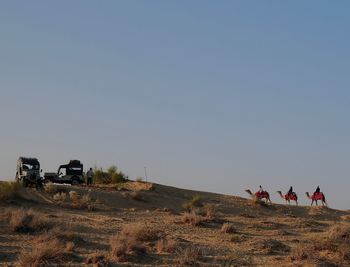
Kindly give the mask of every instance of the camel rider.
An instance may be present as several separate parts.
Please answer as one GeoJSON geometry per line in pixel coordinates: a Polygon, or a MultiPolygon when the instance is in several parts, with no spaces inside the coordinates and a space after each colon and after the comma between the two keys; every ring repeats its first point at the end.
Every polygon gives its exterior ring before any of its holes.
{"type": "Polygon", "coordinates": [[[290,195],[294,194],[293,193],[293,187],[291,185],[290,188],[287,194],[290,195]]]}
{"type": "Polygon", "coordinates": [[[317,190],[313,193],[320,193],[320,189],[319,185],[316,189],[317,190]]]}
{"type": "Polygon", "coordinates": [[[259,193],[262,193],[264,191],[261,185],[259,185],[259,193]]]}

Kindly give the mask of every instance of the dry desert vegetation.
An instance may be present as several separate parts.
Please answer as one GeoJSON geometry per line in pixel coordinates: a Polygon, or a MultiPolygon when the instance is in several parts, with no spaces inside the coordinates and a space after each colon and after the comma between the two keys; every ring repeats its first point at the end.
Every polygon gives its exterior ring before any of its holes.
{"type": "Polygon", "coordinates": [[[350,266],[350,212],[331,209],[324,207],[300,207],[274,204],[266,206],[260,202],[233,196],[187,190],[139,181],[135,182],[129,181],[119,185],[102,185],[90,187],[47,184],[44,189],[24,188],[14,183],[0,182],[0,265],[5,266],[242,266],[350,266]]]}

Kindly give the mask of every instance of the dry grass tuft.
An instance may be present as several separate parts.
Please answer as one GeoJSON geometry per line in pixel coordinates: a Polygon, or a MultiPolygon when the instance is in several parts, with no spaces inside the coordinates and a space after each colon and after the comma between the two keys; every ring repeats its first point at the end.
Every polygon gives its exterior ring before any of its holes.
{"type": "Polygon", "coordinates": [[[70,200],[74,203],[78,203],[79,201],[79,196],[77,192],[75,191],[70,191],[69,194],[70,200]]]}
{"type": "Polygon", "coordinates": [[[206,204],[206,206],[205,204],[203,208],[205,215],[205,217],[208,219],[213,220],[217,219],[218,215],[217,207],[215,205],[211,204],[206,204]]]}
{"type": "Polygon", "coordinates": [[[0,182],[0,200],[6,200],[11,198],[17,195],[21,187],[21,184],[17,182],[0,182]]]}
{"type": "Polygon", "coordinates": [[[203,250],[199,247],[192,245],[188,247],[179,251],[178,254],[179,262],[177,263],[181,266],[201,266],[200,264],[200,260],[203,256],[204,255],[203,250]]]}
{"type": "Polygon", "coordinates": [[[329,228],[325,233],[314,238],[314,249],[318,251],[329,251],[333,253],[332,260],[333,260],[340,264],[341,263],[346,260],[350,260],[350,223],[338,223],[329,228]]]}
{"type": "Polygon", "coordinates": [[[277,240],[271,239],[267,239],[265,240],[261,240],[256,243],[255,244],[257,249],[264,251],[267,255],[278,254],[288,252],[290,251],[290,247],[281,242],[277,240]]]}
{"type": "Polygon", "coordinates": [[[221,233],[236,233],[237,231],[233,225],[234,224],[228,223],[224,223],[221,228],[221,233]]]}
{"type": "Polygon", "coordinates": [[[129,237],[138,241],[142,241],[147,242],[158,240],[163,234],[163,233],[154,229],[152,229],[143,224],[141,224],[135,223],[137,224],[132,224],[124,226],[121,232],[121,235],[129,237]]]}
{"type": "Polygon", "coordinates": [[[342,243],[348,241],[350,241],[350,224],[337,224],[335,225],[334,225],[328,230],[327,234],[329,241],[331,241],[337,243],[342,243]]]}
{"type": "Polygon", "coordinates": [[[291,260],[294,261],[303,261],[309,259],[313,257],[314,253],[310,246],[306,246],[305,244],[300,244],[299,246],[295,247],[292,251],[291,256],[291,260]]]}
{"type": "Polygon", "coordinates": [[[327,262],[331,266],[346,266],[349,264],[350,256],[350,224],[342,222],[334,225],[327,230],[326,232],[317,234],[312,237],[308,244],[302,244],[292,250],[291,261],[320,260],[323,262],[327,262]]]}
{"type": "Polygon", "coordinates": [[[146,249],[145,242],[150,242],[158,240],[161,237],[162,233],[158,231],[151,229],[145,225],[139,224],[132,224],[124,227],[119,235],[113,236],[110,240],[110,244],[111,248],[110,255],[111,260],[119,262],[123,262],[127,260],[131,256],[142,254],[146,253],[146,249]]]}
{"type": "Polygon", "coordinates": [[[159,240],[158,240],[156,244],[156,249],[158,253],[173,253],[175,252],[178,245],[176,241],[172,239],[163,238],[159,240]]]}
{"type": "Polygon", "coordinates": [[[190,212],[187,212],[183,213],[182,217],[182,221],[185,223],[187,223],[193,226],[199,226],[203,224],[205,220],[201,215],[199,215],[194,211],[190,212]]]}
{"type": "Polygon", "coordinates": [[[109,266],[107,261],[105,255],[100,252],[94,252],[86,258],[85,263],[88,264],[92,264],[94,266],[109,266]]]}
{"type": "Polygon", "coordinates": [[[62,264],[65,259],[67,259],[67,254],[71,252],[74,248],[74,244],[66,244],[55,238],[47,234],[36,237],[32,242],[29,249],[22,249],[19,255],[18,260],[18,265],[27,267],[28,266],[49,266],[62,264]]]}
{"type": "Polygon", "coordinates": [[[57,238],[58,239],[63,242],[72,242],[75,244],[84,242],[84,240],[80,235],[79,237],[78,233],[73,231],[74,230],[69,229],[69,226],[63,224],[50,230],[49,234],[53,237],[57,238]]]}
{"type": "Polygon", "coordinates": [[[70,242],[72,241],[66,243],[65,251],[68,252],[73,252],[75,247],[75,246],[74,242],[70,242]]]}
{"type": "Polygon", "coordinates": [[[192,195],[192,199],[184,203],[183,206],[184,209],[189,212],[195,210],[193,209],[201,207],[203,206],[202,202],[202,198],[198,195],[194,195],[193,197],[192,195]]]}
{"type": "Polygon", "coordinates": [[[254,196],[253,201],[254,206],[264,207],[266,208],[270,206],[266,203],[267,202],[261,200],[256,197],[255,198],[254,196]]]}
{"type": "Polygon", "coordinates": [[[53,197],[54,200],[58,202],[64,202],[66,200],[67,196],[68,195],[64,192],[60,192],[56,193],[53,197]]]}
{"type": "Polygon", "coordinates": [[[8,215],[9,217],[9,224],[12,231],[21,233],[38,232],[50,229],[52,226],[50,222],[45,218],[43,214],[36,212],[32,210],[17,209],[15,210],[11,210],[8,215]]]}
{"type": "Polygon", "coordinates": [[[110,250],[110,258],[118,262],[122,262],[127,261],[129,257],[133,255],[142,254],[146,252],[146,248],[143,244],[143,243],[139,241],[134,237],[121,234],[122,235],[114,236],[110,239],[111,252],[110,250]]]}
{"type": "Polygon", "coordinates": [[[44,185],[44,191],[49,194],[54,194],[58,192],[58,188],[56,184],[55,186],[54,184],[50,182],[44,185]]]}
{"type": "Polygon", "coordinates": [[[345,215],[341,216],[341,219],[345,221],[350,222],[350,215],[345,215]]]}
{"type": "Polygon", "coordinates": [[[81,198],[79,195],[76,191],[70,191],[69,193],[69,197],[72,203],[72,207],[80,209],[86,209],[90,211],[96,210],[95,209],[95,205],[94,204],[90,193],[84,194],[81,198]]]}

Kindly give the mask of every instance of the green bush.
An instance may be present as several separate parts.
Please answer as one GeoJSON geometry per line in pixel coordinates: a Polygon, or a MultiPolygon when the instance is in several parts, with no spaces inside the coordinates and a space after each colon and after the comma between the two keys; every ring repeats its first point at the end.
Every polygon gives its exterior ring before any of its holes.
{"type": "Polygon", "coordinates": [[[195,209],[196,208],[202,207],[203,206],[202,202],[202,198],[198,195],[195,195],[191,197],[193,198],[183,204],[183,208],[187,211],[191,211],[195,209]]]}
{"type": "Polygon", "coordinates": [[[101,168],[94,167],[94,182],[96,183],[109,184],[116,184],[121,183],[127,181],[127,176],[122,172],[115,166],[111,166],[105,171],[101,168]]]}

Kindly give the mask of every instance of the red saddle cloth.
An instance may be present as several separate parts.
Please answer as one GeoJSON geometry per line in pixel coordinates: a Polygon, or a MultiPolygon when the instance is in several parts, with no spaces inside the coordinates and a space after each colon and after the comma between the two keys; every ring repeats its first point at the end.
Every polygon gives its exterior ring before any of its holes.
{"type": "Polygon", "coordinates": [[[269,197],[269,193],[266,191],[259,192],[259,191],[254,194],[259,198],[264,198],[269,197]]]}
{"type": "Polygon", "coordinates": [[[288,193],[287,196],[288,199],[293,200],[297,200],[297,196],[295,192],[291,192],[293,193],[288,193]]]}
{"type": "Polygon", "coordinates": [[[313,198],[316,200],[323,200],[324,198],[324,196],[322,192],[316,192],[313,194],[313,198]]]}

